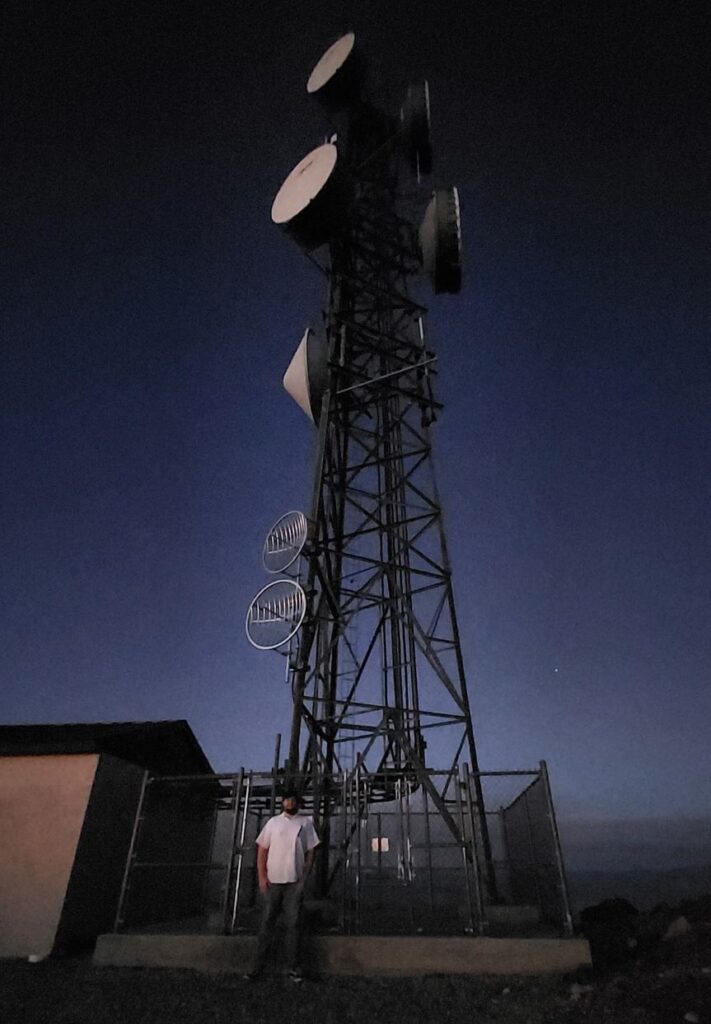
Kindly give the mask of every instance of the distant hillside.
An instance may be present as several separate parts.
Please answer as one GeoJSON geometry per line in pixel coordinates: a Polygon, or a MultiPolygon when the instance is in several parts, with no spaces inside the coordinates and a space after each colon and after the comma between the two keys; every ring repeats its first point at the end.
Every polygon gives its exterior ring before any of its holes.
{"type": "Polygon", "coordinates": [[[711,818],[672,818],[609,820],[562,819],[558,822],[566,866],[570,872],[624,872],[641,871],[664,872],[680,868],[701,867],[711,864],[711,818]]]}
{"type": "Polygon", "coordinates": [[[624,897],[641,910],[650,909],[663,901],[674,906],[686,899],[693,899],[705,894],[711,894],[711,863],[704,865],[661,870],[596,871],[588,870],[568,871],[567,876],[574,913],[578,912],[585,907],[610,897],[624,897]]]}

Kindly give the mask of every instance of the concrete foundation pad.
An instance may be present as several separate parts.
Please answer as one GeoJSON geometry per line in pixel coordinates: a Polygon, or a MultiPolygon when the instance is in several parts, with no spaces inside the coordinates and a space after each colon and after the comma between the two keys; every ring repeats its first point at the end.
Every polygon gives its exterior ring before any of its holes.
{"type": "MultiPolygon", "coordinates": [[[[384,976],[412,976],[432,974],[531,975],[566,973],[591,964],[590,950],[586,940],[578,938],[508,938],[397,936],[315,936],[310,938],[307,968],[327,975],[384,976]]],[[[93,960],[98,965],[185,968],[214,972],[244,972],[251,964],[255,947],[254,936],[107,934],[99,937],[93,960]]]]}

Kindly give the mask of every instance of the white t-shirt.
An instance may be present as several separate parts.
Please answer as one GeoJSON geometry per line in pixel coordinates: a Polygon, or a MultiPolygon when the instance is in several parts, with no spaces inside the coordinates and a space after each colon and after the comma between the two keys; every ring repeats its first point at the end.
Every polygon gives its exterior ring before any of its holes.
{"type": "Polygon", "coordinates": [[[311,817],[299,815],[290,816],[283,812],[269,820],[259,834],[256,841],[257,845],[268,850],[267,863],[267,876],[270,882],[277,884],[297,882],[303,873],[305,853],[321,844],[311,817]]]}

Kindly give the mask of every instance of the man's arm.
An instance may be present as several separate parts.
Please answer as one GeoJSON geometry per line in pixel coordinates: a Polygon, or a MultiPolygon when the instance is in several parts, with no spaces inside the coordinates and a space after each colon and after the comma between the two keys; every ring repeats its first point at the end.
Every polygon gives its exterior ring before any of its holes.
{"type": "Polygon", "coordinates": [[[304,856],[304,867],[303,872],[299,881],[299,886],[305,886],[313,865],[315,852],[314,849],[309,849],[304,856]]]}
{"type": "Polygon", "coordinates": [[[265,892],[269,886],[269,882],[267,872],[267,866],[268,848],[262,846],[258,846],[257,861],[258,882],[260,891],[265,892]]]}

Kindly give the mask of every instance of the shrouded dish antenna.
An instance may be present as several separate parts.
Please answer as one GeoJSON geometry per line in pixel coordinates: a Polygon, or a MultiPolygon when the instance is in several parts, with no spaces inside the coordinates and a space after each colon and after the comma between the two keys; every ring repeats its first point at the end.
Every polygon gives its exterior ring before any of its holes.
{"type": "Polygon", "coordinates": [[[417,174],[430,174],[432,170],[432,155],[429,89],[427,80],[409,87],[406,99],[401,111],[402,137],[403,151],[413,171],[417,174]]]}
{"type": "Polygon", "coordinates": [[[424,214],[419,233],[423,266],[436,294],[445,293],[457,294],[461,288],[462,270],[461,222],[458,190],[453,187],[435,190],[424,214]]]}
{"type": "Polygon", "coordinates": [[[328,342],[325,332],[321,330],[317,331],[307,328],[283,378],[284,388],[315,425],[320,420],[323,397],[328,385],[328,342]]]}
{"type": "Polygon", "coordinates": [[[338,162],[338,153],[334,143],[326,143],[313,150],[296,165],[282,185],[273,202],[271,212],[272,221],[281,227],[304,249],[308,252],[327,242],[342,226],[347,214],[351,191],[348,178],[338,162]]]}
{"type": "Polygon", "coordinates": [[[364,76],[364,67],[362,58],[356,44],[355,33],[349,32],[337,40],[322,56],[311,73],[307,82],[307,93],[316,97],[328,112],[335,113],[347,109],[355,104],[359,96],[364,76]]]}
{"type": "Polygon", "coordinates": [[[308,536],[308,522],[305,515],[300,511],[291,511],[284,515],[273,525],[268,534],[263,548],[263,563],[266,570],[271,573],[284,572],[294,563],[301,553],[308,536]]]}
{"type": "Polygon", "coordinates": [[[300,627],[305,615],[306,607],[306,600],[304,592],[300,585],[293,580],[282,579],[270,583],[257,594],[250,604],[246,619],[246,633],[251,644],[258,649],[265,650],[275,649],[288,642],[300,627]]]}

